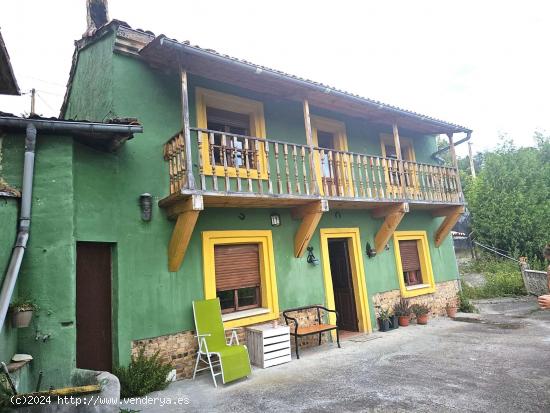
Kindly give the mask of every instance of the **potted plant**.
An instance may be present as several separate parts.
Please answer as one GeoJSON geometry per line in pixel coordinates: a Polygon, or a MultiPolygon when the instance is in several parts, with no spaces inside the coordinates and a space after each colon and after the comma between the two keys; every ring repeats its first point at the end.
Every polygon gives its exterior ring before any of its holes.
{"type": "Polygon", "coordinates": [[[385,309],[380,309],[379,312],[379,316],[378,320],[379,324],[379,331],[384,332],[388,331],[390,327],[390,314],[389,310],[385,309]]]}
{"type": "Polygon", "coordinates": [[[423,325],[427,324],[428,320],[429,309],[426,305],[422,304],[414,304],[411,308],[412,312],[416,315],[417,324],[423,325]]]}
{"type": "Polygon", "coordinates": [[[32,319],[33,314],[38,308],[36,304],[32,300],[26,299],[16,299],[10,306],[12,313],[12,323],[13,327],[18,328],[23,328],[28,327],[32,319]]]}
{"type": "Polygon", "coordinates": [[[446,307],[446,311],[447,315],[449,318],[453,318],[456,316],[457,310],[456,300],[451,301],[447,302],[446,307]]]}
{"type": "Polygon", "coordinates": [[[394,305],[394,313],[396,317],[397,315],[399,326],[405,327],[409,325],[410,319],[411,309],[407,301],[402,298],[399,302],[394,305]]]}

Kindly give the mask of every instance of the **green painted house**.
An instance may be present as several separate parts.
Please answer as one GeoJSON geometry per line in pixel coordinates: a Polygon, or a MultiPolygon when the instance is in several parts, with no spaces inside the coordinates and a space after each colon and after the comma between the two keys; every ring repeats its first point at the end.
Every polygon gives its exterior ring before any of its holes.
{"type": "MultiPolygon", "coordinates": [[[[402,297],[429,305],[433,314],[444,314],[446,303],[454,301],[459,287],[456,260],[449,232],[465,207],[456,165],[454,144],[471,136],[469,129],[257,65],[182,42],[134,29],[121,21],[112,21],[77,43],[61,119],[83,119],[105,125],[113,125],[112,119],[137,119],[144,131],[132,139],[110,131],[83,134],[78,132],[37,134],[31,233],[14,294],[33,298],[40,307],[29,328],[13,329],[6,321],[0,336],[0,358],[7,361],[14,352],[31,354],[30,378],[44,371],[44,385],[66,385],[77,368],[104,370],[127,362],[143,345],[148,353],[157,351],[175,367],[179,378],[190,376],[196,348],[191,302],[198,299],[219,297],[226,327],[244,327],[279,319],[283,310],[321,303],[338,311],[342,330],[368,333],[377,329],[377,311],[393,306],[402,297]],[[437,134],[447,136],[453,165],[438,164],[437,134]]],[[[25,130],[17,133],[3,126],[0,175],[12,188],[21,189],[25,130]]],[[[18,197],[1,198],[0,265],[6,265],[17,229],[18,197]]],[[[314,317],[305,309],[299,316],[307,323],[314,317]]]]}

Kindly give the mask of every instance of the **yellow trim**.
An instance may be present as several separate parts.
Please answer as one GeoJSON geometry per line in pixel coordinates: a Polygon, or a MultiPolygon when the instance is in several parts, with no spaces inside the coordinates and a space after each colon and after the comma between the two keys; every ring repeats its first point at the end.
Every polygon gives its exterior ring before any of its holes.
{"type": "MultiPolygon", "coordinates": [[[[311,118],[312,134],[313,144],[317,147],[319,146],[318,139],[318,130],[324,131],[334,134],[335,140],[335,150],[348,152],[348,144],[345,125],[343,122],[327,118],[312,115],[311,118]]],[[[322,177],[320,153],[319,151],[315,151],[315,166],[318,185],[321,195],[324,195],[324,188],[322,184],[322,177]]],[[[353,194],[353,187],[350,161],[349,157],[346,153],[344,156],[347,164],[345,171],[347,173],[348,181],[348,185],[343,185],[345,194],[353,194]]],[[[343,165],[342,164],[337,172],[341,178],[343,177],[344,171],[343,165]]],[[[337,165],[332,165],[335,170],[337,165]]]]}
{"type": "MultiPolygon", "coordinates": [[[[250,121],[250,136],[258,138],[265,139],[266,135],[265,120],[262,102],[223,93],[212,90],[196,87],[195,92],[197,128],[207,129],[207,119],[206,110],[207,106],[218,109],[249,115],[250,121]]],[[[203,140],[202,155],[205,175],[212,175],[212,168],[209,150],[208,140],[203,140]]],[[[259,149],[260,175],[260,179],[267,179],[265,151],[262,144],[259,149]]],[[[216,176],[224,176],[224,166],[216,165],[216,176]]],[[[228,175],[231,177],[236,177],[236,168],[232,167],[228,167],[228,175]]],[[[245,167],[243,166],[239,168],[239,174],[241,178],[247,178],[245,167]]],[[[258,173],[255,169],[251,171],[251,178],[258,179],[258,173]]]]}
{"type": "MultiPolygon", "coordinates": [[[[321,253],[326,299],[326,306],[331,309],[335,308],[334,294],[330,264],[328,246],[328,240],[336,238],[347,238],[350,257],[350,262],[352,269],[352,277],[359,331],[371,333],[372,330],[368,300],[368,296],[362,255],[359,228],[328,228],[330,229],[320,229],[321,253]]],[[[331,323],[335,323],[335,317],[333,313],[328,317],[331,323]]]]}
{"type": "Polygon", "coordinates": [[[394,238],[394,244],[397,273],[402,297],[406,298],[415,297],[420,295],[434,293],[435,291],[435,284],[427,234],[427,231],[396,231],[393,236],[394,238]],[[427,284],[428,286],[424,288],[408,289],[403,278],[403,272],[399,244],[399,242],[404,240],[417,240],[418,249],[421,267],[422,277],[423,283],[427,284]]]}
{"type": "Polygon", "coordinates": [[[261,291],[262,307],[269,309],[269,313],[240,318],[224,322],[224,328],[238,327],[273,320],[279,318],[279,309],[274,256],[273,247],[272,232],[268,230],[238,230],[234,231],[206,231],[202,233],[203,251],[204,285],[204,293],[205,299],[216,298],[215,264],[214,255],[214,249],[215,245],[254,243],[259,244],[261,280],[261,291]]]}

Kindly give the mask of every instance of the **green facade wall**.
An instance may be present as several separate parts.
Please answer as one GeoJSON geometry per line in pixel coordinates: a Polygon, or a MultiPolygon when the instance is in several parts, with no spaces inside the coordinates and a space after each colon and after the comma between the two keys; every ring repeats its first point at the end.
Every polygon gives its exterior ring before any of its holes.
{"type": "MultiPolygon", "coordinates": [[[[191,300],[203,298],[201,231],[209,230],[272,229],[275,249],[275,262],[280,309],[325,302],[322,267],[307,264],[305,257],[298,259],[293,256],[293,239],[300,222],[292,220],[288,209],[207,209],[201,213],[181,269],[172,273],[167,270],[167,246],[174,225],[157,206],[157,202],[168,195],[168,168],[162,157],[164,143],[181,128],[180,84],[177,74],[156,71],[134,58],[112,53],[114,35],[108,35],[80,52],[65,117],[100,121],[109,117],[137,117],[144,126],[144,133],[127,142],[115,155],[101,152],[66,138],[46,137],[38,139],[32,233],[18,288],[21,293],[28,293],[38,300],[41,310],[32,327],[19,332],[18,351],[33,354],[32,374],[43,369],[45,386],[68,384],[75,364],[75,241],[113,242],[113,340],[115,361],[124,364],[129,362],[131,341],[193,329],[191,300]],[[138,199],[146,191],[154,197],[153,218],[151,222],[141,221],[138,199]],[[270,226],[269,214],[274,211],[281,215],[282,225],[276,228],[270,226]],[[47,341],[35,340],[36,334],[52,336],[47,341]]],[[[311,242],[315,253],[320,259],[319,228],[359,227],[369,299],[376,293],[399,288],[392,246],[371,260],[364,254],[366,242],[374,246],[374,237],[382,221],[371,218],[367,211],[332,210],[324,215],[311,242]]],[[[263,101],[267,136],[290,142],[306,143],[301,104],[295,102],[267,100],[258,94],[190,75],[190,119],[195,124],[194,88],[200,86],[263,101]]],[[[411,212],[403,220],[398,230],[428,230],[435,282],[456,279],[458,275],[451,239],[447,239],[439,249],[433,246],[433,235],[440,221],[427,213],[411,212]]],[[[312,108],[312,113],[336,118],[345,122],[350,150],[374,154],[380,154],[378,134],[392,130],[312,108]]],[[[435,146],[434,136],[415,136],[403,130],[402,135],[414,138],[417,161],[427,161],[435,146]]],[[[370,302],[371,315],[374,322],[374,310],[370,302]]]]}

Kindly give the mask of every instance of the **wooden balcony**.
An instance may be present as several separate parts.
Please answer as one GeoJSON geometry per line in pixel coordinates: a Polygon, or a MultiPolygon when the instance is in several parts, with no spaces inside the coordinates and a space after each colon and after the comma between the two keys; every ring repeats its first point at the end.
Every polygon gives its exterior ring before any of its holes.
{"type": "Polygon", "coordinates": [[[186,151],[183,135],[178,133],[165,144],[164,159],[168,162],[170,194],[161,204],[166,204],[187,195],[200,193],[204,199],[205,206],[220,207],[257,207],[296,206],[318,199],[326,199],[331,207],[344,208],[368,208],[406,202],[421,208],[459,205],[464,203],[456,168],[400,160],[358,153],[340,151],[268,139],[263,139],[196,128],[191,128],[191,151],[186,151]],[[190,153],[196,182],[193,189],[190,183],[187,165],[186,153],[190,153]]]}

